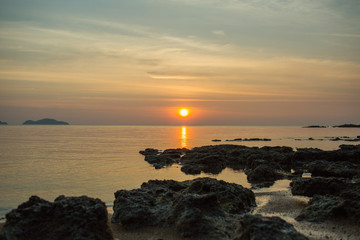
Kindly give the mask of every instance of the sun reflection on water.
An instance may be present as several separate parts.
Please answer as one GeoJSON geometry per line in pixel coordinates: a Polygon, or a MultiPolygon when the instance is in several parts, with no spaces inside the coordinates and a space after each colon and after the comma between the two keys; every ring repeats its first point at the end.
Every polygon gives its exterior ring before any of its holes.
{"type": "Polygon", "coordinates": [[[184,126],[182,127],[181,128],[181,148],[186,148],[187,146],[187,128],[188,127],[184,126]]]}

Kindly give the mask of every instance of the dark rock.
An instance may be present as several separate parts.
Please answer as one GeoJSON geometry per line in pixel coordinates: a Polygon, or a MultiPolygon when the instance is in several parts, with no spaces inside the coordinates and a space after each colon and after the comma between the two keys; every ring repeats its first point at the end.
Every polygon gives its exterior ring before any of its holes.
{"type": "Polygon", "coordinates": [[[184,166],[180,170],[188,174],[192,174],[197,172],[200,170],[206,173],[211,173],[216,174],[220,173],[224,168],[225,170],[226,164],[225,160],[222,156],[218,155],[208,155],[208,156],[199,154],[201,155],[192,155],[190,158],[188,154],[182,159],[182,163],[184,166]]]}
{"type": "Polygon", "coordinates": [[[160,150],[151,148],[146,148],[145,150],[141,151],[139,151],[139,153],[145,156],[150,155],[156,155],[160,153],[160,150]]]}
{"type": "MultiPolygon", "coordinates": [[[[252,170],[250,169],[246,171],[248,181],[251,183],[257,184],[255,183],[269,182],[273,183],[276,180],[284,178],[285,174],[276,169],[272,166],[265,164],[261,164],[256,167],[256,168],[252,170]]],[[[273,184],[268,184],[271,185],[273,184]]]]}
{"type": "Polygon", "coordinates": [[[164,168],[162,167],[170,166],[175,163],[179,163],[180,159],[188,150],[184,148],[180,149],[168,149],[162,152],[156,149],[148,148],[143,151],[138,152],[145,156],[145,161],[146,161],[151,164],[157,169],[164,168]]]}
{"type": "Polygon", "coordinates": [[[343,190],[347,188],[352,188],[357,185],[346,179],[332,178],[314,177],[312,178],[296,178],[290,183],[291,189],[293,195],[301,195],[311,197],[316,194],[321,195],[325,195],[329,194],[334,195],[340,195],[343,190]]]}
{"type": "Polygon", "coordinates": [[[69,123],[62,121],[58,121],[54,119],[45,118],[37,121],[29,120],[28,120],[23,123],[23,125],[69,125],[69,123]]]}
{"type": "Polygon", "coordinates": [[[360,128],[360,125],[352,124],[345,124],[341,125],[334,126],[332,127],[345,128],[360,128]]]}
{"type": "Polygon", "coordinates": [[[291,184],[292,188],[292,193],[295,195],[301,195],[313,197],[303,212],[298,218],[298,220],[319,221],[327,219],[347,218],[352,220],[356,223],[360,223],[360,179],[358,178],[350,180],[348,179],[314,177],[316,178],[298,179],[294,179],[291,184]]]}
{"type": "Polygon", "coordinates": [[[333,177],[348,178],[352,178],[355,176],[360,176],[360,170],[359,165],[349,162],[343,161],[335,162],[331,162],[323,160],[317,160],[309,163],[305,166],[312,175],[312,176],[333,177]]]}
{"type": "Polygon", "coordinates": [[[67,239],[113,239],[111,231],[108,225],[107,210],[105,205],[101,200],[90,198],[85,196],[79,197],[68,197],[60,196],[52,203],[35,196],[31,196],[29,200],[10,212],[6,216],[6,222],[1,233],[0,238],[5,239],[29,240],[48,239],[58,240],[67,239]]]}
{"type": "Polygon", "coordinates": [[[227,140],[225,141],[271,141],[271,139],[267,138],[242,138],[244,139],[240,138],[235,138],[237,139],[227,140]]]}
{"type": "Polygon", "coordinates": [[[346,217],[346,213],[344,210],[344,204],[345,200],[339,197],[335,196],[328,195],[324,196],[318,195],[314,195],[312,199],[309,201],[308,205],[301,213],[296,219],[296,220],[300,221],[304,220],[312,222],[320,222],[330,218],[342,217],[346,217]]]}
{"type": "Polygon", "coordinates": [[[197,179],[181,182],[170,180],[153,180],[142,184],[141,188],[129,191],[125,190],[120,190],[115,193],[114,210],[114,214],[112,218],[112,222],[121,224],[126,228],[137,228],[143,226],[166,226],[174,227],[177,232],[184,237],[199,236],[203,236],[218,239],[228,237],[236,230],[228,225],[234,226],[231,216],[240,216],[246,212],[250,211],[255,205],[255,197],[252,191],[241,186],[210,178],[199,178],[197,179]]]}
{"type": "Polygon", "coordinates": [[[302,128],[327,128],[327,126],[315,125],[311,125],[309,126],[305,126],[302,128]]]}
{"type": "Polygon", "coordinates": [[[211,141],[216,142],[221,142],[221,140],[219,139],[214,139],[211,141]]]}
{"type": "Polygon", "coordinates": [[[237,236],[235,239],[238,240],[276,240],[280,239],[285,240],[306,240],[307,238],[301,234],[297,232],[293,226],[285,221],[278,217],[264,217],[260,215],[245,215],[241,221],[241,227],[237,236]]]}
{"type": "Polygon", "coordinates": [[[5,122],[0,121],[0,125],[9,125],[7,124],[9,123],[5,122]]]}

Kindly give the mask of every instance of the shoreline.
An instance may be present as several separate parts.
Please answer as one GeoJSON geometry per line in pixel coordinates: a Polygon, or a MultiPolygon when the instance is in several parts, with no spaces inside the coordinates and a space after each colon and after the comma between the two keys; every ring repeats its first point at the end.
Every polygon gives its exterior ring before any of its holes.
{"type": "MultiPolygon", "coordinates": [[[[290,180],[277,180],[273,186],[266,188],[261,188],[253,190],[255,194],[257,206],[252,210],[251,214],[259,214],[268,217],[276,216],[281,218],[294,226],[297,231],[305,236],[310,240],[320,240],[325,239],[334,240],[338,239],[357,240],[360,235],[360,228],[354,224],[344,220],[319,222],[318,223],[303,221],[296,221],[295,217],[299,215],[302,210],[307,204],[310,198],[302,196],[292,196],[289,185],[290,180]]],[[[184,238],[176,234],[176,233],[171,227],[144,227],[134,230],[126,230],[121,225],[111,222],[112,213],[108,213],[108,223],[112,231],[115,240],[129,239],[130,240],[153,240],[157,239],[178,240],[186,239],[191,240],[205,240],[209,238],[194,237],[190,238],[184,238]]],[[[0,223],[0,232],[3,227],[5,223],[0,223]]]]}

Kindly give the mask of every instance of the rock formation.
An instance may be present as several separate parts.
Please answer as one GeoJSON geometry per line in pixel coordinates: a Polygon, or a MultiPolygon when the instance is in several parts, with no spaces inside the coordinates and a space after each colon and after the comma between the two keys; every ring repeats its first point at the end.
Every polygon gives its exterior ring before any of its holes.
{"type": "Polygon", "coordinates": [[[113,239],[111,231],[108,224],[108,213],[105,205],[101,200],[90,198],[85,196],[77,197],[71,197],[59,196],[53,203],[42,199],[36,196],[32,196],[28,201],[19,206],[6,215],[6,222],[0,235],[0,239],[9,240],[15,239],[18,240],[32,240],[47,239],[52,240],[75,239],[101,239],[108,240],[113,239]]]}
{"type": "Polygon", "coordinates": [[[211,239],[254,239],[259,240],[266,236],[266,239],[306,239],[304,236],[296,232],[292,225],[278,218],[271,218],[263,217],[258,215],[254,216],[246,214],[255,206],[255,197],[252,191],[239,185],[225,182],[210,178],[200,178],[182,182],[170,180],[152,180],[146,183],[143,183],[140,189],[128,190],[120,190],[115,193],[114,210],[114,214],[112,218],[112,223],[118,223],[128,229],[132,229],[147,226],[155,226],[172,227],[180,235],[184,237],[205,237],[211,239]]]}

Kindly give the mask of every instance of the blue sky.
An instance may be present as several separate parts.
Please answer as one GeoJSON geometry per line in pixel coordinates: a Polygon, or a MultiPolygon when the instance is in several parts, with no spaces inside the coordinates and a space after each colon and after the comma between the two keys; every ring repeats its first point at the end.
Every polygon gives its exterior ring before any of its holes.
{"type": "Polygon", "coordinates": [[[219,124],[274,125],[334,124],[360,121],[360,2],[349,0],[290,1],[282,0],[193,0],[73,1],[14,1],[0,1],[0,120],[18,124],[28,119],[51,117],[77,124],[219,124]],[[181,107],[191,108],[191,116],[184,120],[178,117],[177,110],[181,107]]]}

